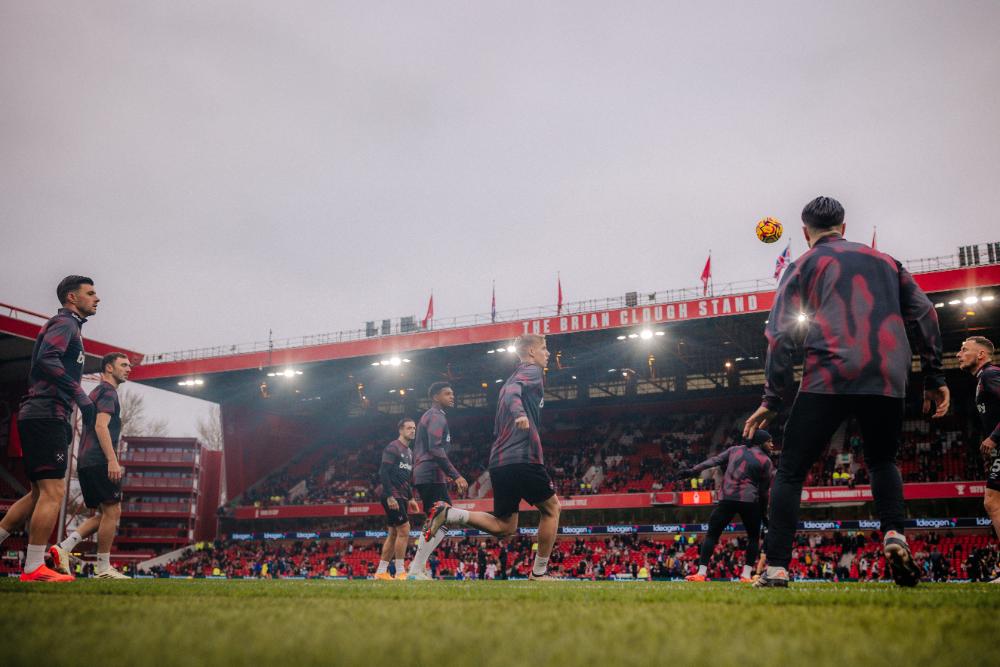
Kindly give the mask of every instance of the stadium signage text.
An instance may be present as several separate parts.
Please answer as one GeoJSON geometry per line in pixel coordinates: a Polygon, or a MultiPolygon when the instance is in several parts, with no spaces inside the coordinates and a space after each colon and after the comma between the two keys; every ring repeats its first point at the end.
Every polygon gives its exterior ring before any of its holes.
{"type": "MultiPolygon", "coordinates": [[[[564,526],[559,529],[560,535],[606,535],[668,533],[675,534],[675,540],[682,539],[681,534],[694,534],[707,532],[709,524],[703,523],[685,524],[618,525],[584,526],[564,526]]],[[[797,530],[802,531],[820,532],[870,530],[880,528],[880,522],[876,520],[843,520],[839,521],[799,521],[797,530]]],[[[987,517],[969,517],[956,519],[936,518],[906,519],[903,524],[908,528],[984,528],[992,525],[987,517]]],[[[315,533],[317,539],[383,539],[388,536],[386,530],[359,530],[355,531],[327,531],[315,533]]],[[[300,533],[265,532],[261,533],[232,533],[229,538],[235,541],[297,539],[300,533]]],[[[486,533],[473,529],[454,529],[447,532],[448,537],[487,537],[486,533]]],[[[744,526],[739,523],[731,523],[724,529],[728,532],[745,532],[744,526]]],[[[518,528],[518,535],[537,535],[537,528],[518,528]]],[[[410,537],[417,538],[420,534],[420,530],[410,530],[410,537]]]]}
{"type": "Polygon", "coordinates": [[[709,298],[669,304],[594,312],[522,321],[522,333],[555,334],[654,324],[719,316],[768,311],[773,303],[774,293],[765,292],[755,294],[709,298]]]}

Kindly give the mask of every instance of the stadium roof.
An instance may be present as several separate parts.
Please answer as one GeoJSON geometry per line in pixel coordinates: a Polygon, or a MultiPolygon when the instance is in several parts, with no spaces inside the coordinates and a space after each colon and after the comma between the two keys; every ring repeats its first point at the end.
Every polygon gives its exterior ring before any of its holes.
{"type": "MultiPolygon", "coordinates": [[[[391,334],[361,330],[269,342],[146,356],[131,376],[135,381],[223,403],[264,395],[283,396],[299,404],[407,395],[420,397],[429,382],[448,378],[457,388],[486,392],[513,368],[513,358],[505,349],[517,335],[531,331],[550,335],[549,387],[617,378],[623,383],[638,375],[646,380],[684,375],[696,378],[707,387],[728,385],[726,375],[739,372],[760,372],[764,350],[763,326],[774,297],[774,280],[716,286],[714,292],[703,296],[701,288],[633,295],[567,304],[560,313],[555,306],[498,314],[495,322],[489,314],[434,322],[427,330],[399,333],[399,322],[391,323],[391,334]]],[[[907,263],[921,286],[938,304],[947,349],[957,349],[960,340],[974,332],[995,335],[1000,317],[1000,280],[1000,263],[993,253],[990,263],[966,266],[957,255],[907,263]]]]}
{"type": "MultiPolygon", "coordinates": [[[[51,316],[38,313],[0,302],[0,384],[23,382],[28,376],[33,345],[41,327],[51,316]]],[[[143,354],[87,338],[85,344],[85,358],[84,373],[98,372],[101,356],[113,351],[121,351],[128,355],[133,364],[139,364],[143,358],[143,354]]]]}

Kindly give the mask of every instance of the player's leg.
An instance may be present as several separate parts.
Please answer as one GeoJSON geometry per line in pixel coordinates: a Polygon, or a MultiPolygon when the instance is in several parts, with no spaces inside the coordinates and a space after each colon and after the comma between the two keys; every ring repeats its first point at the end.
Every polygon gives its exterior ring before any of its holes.
{"type": "Polygon", "coordinates": [[[809,469],[820,456],[844,418],[846,407],[841,396],[801,393],[795,399],[786,424],[781,453],[771,495],[767,550],[769,567],[758,582],[760,586],[787,585],[787,568],[791,560],[792,545],[799,516],[802,486],[809,469]]]}
{"type": "Polygon", "coordinates": [[[555,543],[558,532],[559,520],[561,512],[561,506],[555,493],[544,501],[533,503],[540,513],[538,529],[538,548],[532,568],[531,578],[535,579],[547,577],[549,559],[555,543]]]}
{"type": "Polygon", "coordinates": [[[125,578],[125,575],[121,575],[118,571],[111,567],[110,558],[111,547],[119,524],[121,512],[120,503],[116,501],[109,501],[101,504],[99,513],[100,523],[97,532],[97,561],[95,569],[97,576],[104,578],[125,578]]]}
{"type": "Polygon", "coordinates": [[[88,518],[68,535],[57,545],[53,545],[49,551],[53,561],[53,569],[64,574],[70,574],[71,553],[80,541],[92,535],[97,531],[101,521],[101,516],[99,512],[95,512],[92,516],[88,518]]]}
{"type": "Polygon", "coordinates": [[[516,534],[518,526],[518,515],[516,511],[505,517],[499,517],[487,512],[462,510],[458,508],[449,507],[445,517],[446,525],[458,525],[471,527],[481,530],[499,538],[508,537],[516,534]]]}
{"type": "Polygon", "coordinates": [[[47,478],[34,481],[40,491],[31,516],[29,531],[29,537],[24,572],[29,574],[44,566],[44,558],[48,540],[56,524],[61,504],[64,497],[65,484],[63,478],[55,479],[47,478]]]}
{"type": "Polygon", "coordinates": [[[998,538],[1000,538],[1000,489],[986,488],[984,498],[984,507],[991,521],[998,538]]]}
{"type": "Polygon", "coordinates": [[[405,579],[407,575],[405,564],[406,551],[409,543],[410,523],[408,521],[396,527],[394,543],[393,544],[393,553],[396,573],[395,574],[395,579],[405,579]]]}
{"type": "MultiPolygon", "coordinates": [[[[410,565],[409,578],[422,580],[431,578],[426,574],[427,561],[433,551],[445,537],[447,532],[445,526],[441,526],[433,531],[424,530],[418,541],[417,551],[410,565]]],[[[432,508],[436,503],[440,502],[450,505],[450,499],[447,484],[420,484],[417,488],[426,518],[425,529],[432,519],[432,508]]]]}
{"type": "Polygon", "coordinates": [[[0,545],[11,534],[26,524],[31,515],[38,498],[38,487],[32,482],[30,491],[15,502],[8,510],[0,522],[0,545]]]}
{"type": "Polygon", "coordinates": [[[747,547],[745,553],[745,560],[740,579],[742,581],[750,581],[760,553],[760,532],[762,519],[760,505],[756,503],[745,502],[740,504],[739,514],[747,535],[747,547]]]}
{"type": "Polygon", "coordinates": [[[901,435],[904,411],[904,400],[879,396],[859,396],[851,397],[861,431],[866,466],[869,474],[876,513],[880,520],[884,537],[883,550],[892,575],[898,585],[913,586],[919,582],[922,574],[910,552],[904,535],[904,520],[905,516],[902,478],[896,462],[897,452],[901,435]]]}
{"type": "Polygon", "coordinates": [[[708,526],[708,530],[700,549],[698,569],[697,573],[687,576],[685,580],[701,582],[707,581],[707,569],[720,536],[735,514],[734,504],[729,501],[721,500],[710,515],[708,526]]]}
{"type": "Polygon", "coordinates": [[[393,526],[387,526],[387,536],[384,542],[381,550],[380,559],[375,575],[375,579],[391,579],[391,575],[388,574],[388,567],[395,551],[397,527],[393,526]]]}

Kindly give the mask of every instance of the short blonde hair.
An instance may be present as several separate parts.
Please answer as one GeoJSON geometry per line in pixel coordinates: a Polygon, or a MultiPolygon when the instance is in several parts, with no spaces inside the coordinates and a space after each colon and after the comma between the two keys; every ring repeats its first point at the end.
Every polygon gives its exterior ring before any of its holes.
{"type": "Polygon", "coordinates": [[[524,357],[527,355],[529,348],[543,344],[544,344],[546,338],[542,335],[534,334],[525,334],[518,337],[514,342],[515,350],[519,357],[524,357]]]}

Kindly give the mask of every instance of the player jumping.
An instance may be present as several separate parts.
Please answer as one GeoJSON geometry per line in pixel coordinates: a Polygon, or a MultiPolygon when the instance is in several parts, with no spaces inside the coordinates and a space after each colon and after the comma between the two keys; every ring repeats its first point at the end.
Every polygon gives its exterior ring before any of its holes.
{"type": "Polygon", "coordinates": [[[389,580],[394,579],[388,572],[389,560],[395,558],[395,580],[406,580],[405,557],[408,543],[410,527],[408,512],[419,511],[412,497],[411,480],[413,465],[413,457],[410,446],[416,435],[416,425],[413,419],[405,418],[398,423],[398,438],[387,445],[383,451],[379,472],[382,490],[382,504],[385,511],[388,535],[383,545],[380,561],[374,579],[389,580]]]}
{"type": "Polygon", "coordinates": [[[735,515],[739,514],[745,529],[748,542],[740,582],[750,582],[758,559],[760,539],[760,528],[767,509],[768,494],[774,468],[769,456],[775,449],[770,434],[763,430],[757,430],[747,444],[742,444],[731,447],[688,470],[681,470],[675,475],[675,479],[689,478],[712,467],[726,466],[718,502],[709,519],[709,528],[699,554],[699,565],[697,573],[687,576],[686,581],[707,582],[707,567],[719,538],[726,527],[735,515]]]}
{"type": "Polygon", "coordinates": [[[543,405],[543,371],[549,357],[544,336],[524,335],[515,340],[515,348],[521,363],[499,392],[495,424],[495,438],[489,460],[489,472],[494,493],[494,510],[493,514],[453,508],[446,502],[436,503],[428,520],[428,533],[432,534],[446,524],[470,526],[499,537],[511,536],[517,532],[520,503],[522,499],[535,506],[541,514],[538,527],[538,547],[529,580],[554,580],[548,573],[548,563],[558,531],[560,505],[550,478],[545,468],[539,430],[539,412],[543,405]]]}
{"type": "Polygon", "coordinates": [[[858,419],[877,513],[884,531],[883,551],[897,585],[916,586],[921,576],[904,536],[903,482],[895,461],[902,428],[906,382],[910,370],[912,353],[907,341],[907,326],[913,329],[923,372],[925,413],[935,402],[934,418],[946,414],[950,397],[941,364],[941,337],[935,308],[902,265],[897,260],[868,246],[844,240],[844,209],[836,200],[820,196],[806,205],[802,212],[803,232],[811,249],[789,266],[777,290],[765,331],[768,341],[763,402],[744,425],[744,438],[773,421],[782,402],[782,395],[794,385],[793,350],[804,339],[804,359],[801,383],[787,421],[780,460],[772,491],[767,544],[768,568],[754,585],[787,587],[789,565],[805,476],[843,421],[852,416],[858,419]]]}
{"type": "Polygon", "coordinates": [[[111,546],[120,520],[121,483],[123,472],[118,460],[117,449],[121,428],[121,416],[118,387],[127,380],[131,370],[131,365],[126,355],[115,351],[102,358],[101,382],[89,395],[97,409],[96,424],[85,428],[80,444],[78,463],[78,478],[86,507],[95,510],[95,514],[85,521],[59,544],[49,548],[55,570],[69,575],[70,552],[82,540],[97,533],[97,544],[95,578],[110,579],[130,579],[110,565],[111,546]]]}
{"type": "MultiPolygon", "coordinates": [[[[453,481],[460,496],[467,491],[468,484],[449,460],[446,448],[451,440],[445,409],[453,408],[455,400],[454,391],[448,382],[437,382],[429,386],[428,394],[433,404],[420,419],[414,443],[414,459],[413,482],[420,496],[424,511],[429,518],[432,507],[438,502],[450,503],[448,484],[449,480],[453,481]]],[[[426,572],[427,559],[447,533],[444,529],[424,532],[419,541],[416,554],[410,565],[409,579],[421,580],[431,579],[426,572]]]]}
{"type": "Polygon", "coordinates": [[[41,327],[32,351],[28,393],[21,403],[18,416],[18,429],[22,444],[25,468],[31,485],[30,492],[14,503],[0,523],[0,542],[30,518],[29,541],[21,581],[73,582],[74,577],[56,572],[45,565],[46,543],[56,524],[65,493],[65,479],[72,432],[71,421],[74,403],[79,407],[86,427],[92,425],[95,415],[94,404],[80,385],[85,357],[81,330],[88,317],[95,315],[99,301],[91,278],[67,275],[57,286],[57,296],[63,307],[41,327]]]}
{"type": "MultiPolygon", "coordinates": [[[[1000,368],[992,363],[995,348],[990,340],[981,336],[973,336],[964,341],[957,355],[960,368],[974,375],[977,379],[975,398],[975,405],[980,417],[983,440],[980,446],[980,451],[986,463],[987,479],[984,501],[984,506],[991,520],[996,533],[1000,538],[1000,368]]],[[[1000,576],[989,583],[1000,584],[1000,576]]]]}

